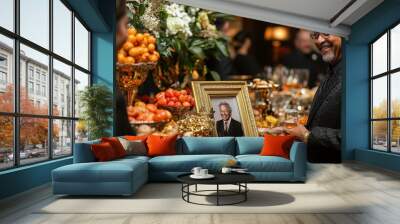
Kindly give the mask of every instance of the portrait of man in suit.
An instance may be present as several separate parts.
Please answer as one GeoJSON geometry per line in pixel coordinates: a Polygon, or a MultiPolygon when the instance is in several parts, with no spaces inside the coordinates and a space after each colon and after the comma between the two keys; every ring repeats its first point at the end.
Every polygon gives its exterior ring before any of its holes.
{"type": "Polygon", "coordinates": [[[235,137],[242,136],[244,135],[242,127],[242,124],[238,121],[232,118],[232,108],[230,104],[224,101],[220,103],[219,102],[218,108],[219,106],[219,112],[221,119],[216,122],[216,125],[218,136],[222,137],[225,136],[231,136],[235,137]]]}

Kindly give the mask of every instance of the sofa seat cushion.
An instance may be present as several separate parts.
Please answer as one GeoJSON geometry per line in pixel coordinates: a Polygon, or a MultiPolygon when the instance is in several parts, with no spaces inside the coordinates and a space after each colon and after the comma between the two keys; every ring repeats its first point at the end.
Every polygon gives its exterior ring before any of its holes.
{"type": "Polygon", "coordinates": [[[293,165],[292,161],[289,160],[282,157],[272,156],[249,155],[237,155],[236,158],[242,168],[247,168],[249,172],[292,172],[293,170],[293,165]]]}
{"type": "MultiPolygon", "coordinates": [[[[77,163],[57,168],[52,172],[53,176],[53,181],[62,182],[132,182],[132,177],[141,172],[147,172],[147,163],[139,159],[122,159],[113,161],[105,162],[77,163]]],[[[147,176],[147,174],[142,174],[147,176]]]]}
{"type": "Polygon", "coordinates": [[[211,154],[209,155],[185,155],[163,156],[155,157],[149,160],[149,170],[153,172],[157,171],[170,172],[190,172],[193,167],[200,167],[208,169],[213,172],[219,171],[227,162],[229,160],[236,160],[233,156],[229,155],[215,154],[211,154]]]}
{"type": "Polygon", "coordinates": [[[218,154],[235,155],[235,137],[183,137],[178,145],[177,150],[177,154],[192,155],[199,155],[218,154]]]}
{"type": "Polygon", "coordinates": [[[264,142],[264,138],[262,137],[236,137],[236,155],[258,154],[260,154],[261,150],[263,147],[264,142]]]}

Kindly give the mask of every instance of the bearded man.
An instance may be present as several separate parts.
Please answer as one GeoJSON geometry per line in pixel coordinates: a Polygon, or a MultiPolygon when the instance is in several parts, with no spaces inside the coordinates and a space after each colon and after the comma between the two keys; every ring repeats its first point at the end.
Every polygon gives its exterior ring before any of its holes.
{"type": "Polygon", "coordinates": [[[283,129],[285,132],[296,137],[307,144],[307,151],[308,161],[313,162],[318,162],[339,163],[341,160],[341,103],[342,55],[341,47],[342,45],[342,40],[340,37],[324,33],[312,32],[310,35],[320,52],[323,60],[329,64],[329,69],[327,78],[321,84],[317,91],[312,104],[308,118],[307,126],[299,125],[293,129],[285,128],[283,129]]]}

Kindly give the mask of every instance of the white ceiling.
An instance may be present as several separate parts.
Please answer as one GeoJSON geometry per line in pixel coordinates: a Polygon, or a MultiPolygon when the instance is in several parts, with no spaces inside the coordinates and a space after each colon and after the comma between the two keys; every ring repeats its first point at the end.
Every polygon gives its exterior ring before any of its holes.
{"type": "Polygon", "coordinates": [[[350,26],[382,2],[384,0],[171,0],[171,1],[183,4],[225,13],[264,21],[284,25],[316,31],[334,34],[346,37],[350,34],[350,26]],[[346,7],[349,3],[353,3],[348,8],[335,17],[342,9],[346,7]]]}

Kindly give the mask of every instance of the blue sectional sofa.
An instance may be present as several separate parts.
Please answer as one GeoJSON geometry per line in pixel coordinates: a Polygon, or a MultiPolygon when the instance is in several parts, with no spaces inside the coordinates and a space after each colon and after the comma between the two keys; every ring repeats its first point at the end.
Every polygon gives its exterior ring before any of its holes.
{"type": "Polygon", "coordinates": [[[236,160],[240,167],[245,168],[256,177],[256,181],[263,182],[304,182],[306,178],[306,148],[304,143],[296,142],[291,146],[290,159],[280,157],[259,155],[264,139],[259,137],[185,137],[178,140],[176,145],[177,155],[152,157],[140,156],[128,156],[121,159],[105,162],[96,162],[90,146],[100,141],[94,141],[75,144],[74,163],[55,169],[52,173],[53,194],[82,195],[132,195],[143,185],[149,181],[155,182],[168,181],[176,181],[176,177],[181,174],[190,172],[193,167],[199,166],[208,169],[212,172],[217,172],[226,165],[228,160],[236,160]]]}

